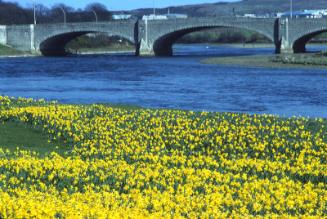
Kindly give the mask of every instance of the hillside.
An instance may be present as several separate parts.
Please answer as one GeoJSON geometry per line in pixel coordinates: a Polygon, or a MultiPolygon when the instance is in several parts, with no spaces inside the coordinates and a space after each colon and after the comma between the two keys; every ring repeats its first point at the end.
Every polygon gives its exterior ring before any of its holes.
{"type": "MultiPolygon", "coordinates": [[[[192,17],[199,16],[227,16],[233,14],[233,8],[236,15],[242,15],[246,13],[263,14],[270,14],[272,13],[288,11],[290,7],[290,2],[287,0],[243,0],[243,1],[231,3],[224,2],[220,2],[211,4],[187,5],[183,6],[171,7],[170,8],[171,13],[185,13],[192,17]]],[[[327,0],[293,0],[294,10],[313,9],[327,9],[327,0]]],[[[153,9],[138,9],[131,12],[138,16],[152,13],[153,9]]],[[[157,9],[157,13],[167,13],[168,8],[157,9]]]]}

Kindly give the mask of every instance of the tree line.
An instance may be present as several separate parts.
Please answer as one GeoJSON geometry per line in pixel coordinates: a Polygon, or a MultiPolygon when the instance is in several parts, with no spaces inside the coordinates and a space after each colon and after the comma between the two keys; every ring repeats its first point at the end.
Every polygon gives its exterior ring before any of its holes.
{"type": "MultiPolygon", "coordinates": [[[[88,22],[95,21],[95,16],[94,12],[96,12],[99,21],[107,21],[112,19],[112,14],[106,7],[106,6],[100,3],[93,3],[88,5],[83,9],[75,9],[71,7],[64,4],[57,4],[50,8],[40,4],[35,4],[36,18],[37,23],[58,23],[63,22],[63,9],[67,16],[67,22],[88,22]]],[[[32,24],[34,21],[34,8],[25,8],[19,5],[18,3],[4,2],[0,0],[0,24],[4,25],[21,24],[32,24]]]]}

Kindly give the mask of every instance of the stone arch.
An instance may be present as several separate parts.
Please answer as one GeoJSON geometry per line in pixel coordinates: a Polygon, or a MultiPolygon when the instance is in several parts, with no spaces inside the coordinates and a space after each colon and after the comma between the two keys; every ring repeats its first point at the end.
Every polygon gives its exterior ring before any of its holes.
{"type": "Polygon", "coordinates": [[[222,28],[232,28],[243,29],[255,32],[260,34],[264,36],[268,39],[273,43],[275,42],[275,39],[273,35],[260,30],[241,26],[225,25],[220,25],[212,25],[188,27],[178,29],[164,34],[159,37],[154,41],[153,46],[153,51],[156,56],[169,56],[173,55],[173,51],[172,47],[175,42],[180,38],[185,35],[190,33],[209,29],[222,28]]]}
{"type": "Polygon", "coordinates": [[[39,45],[39,50],[43,56],[60,56],[67,55],[67,53],[65,49],[65,47],[68,43],[74,39],[83,35],[89,34],[92,33],[103,33],[107,34],[112,37],[116,36],[121,37],[134,44],[134,40],[127,36],[123,36],[120,34],[114,34],[105,32],[91,31],[77,31],[73,32],[69,32],[56,34],[48,37],[41,41],[39,45]]]}
{"type": "Polygon", "coordinates": [[[312,39],[316,36],[322,33],[327,32],[327,28],[323,28],[325,29],[320,29],[312,31],[309,31],[307,32],[303,35],[299,37],[295,40],[294,39],[293,48],[294,53],[302,53],[306,52],[306,44],[312,39]]]}

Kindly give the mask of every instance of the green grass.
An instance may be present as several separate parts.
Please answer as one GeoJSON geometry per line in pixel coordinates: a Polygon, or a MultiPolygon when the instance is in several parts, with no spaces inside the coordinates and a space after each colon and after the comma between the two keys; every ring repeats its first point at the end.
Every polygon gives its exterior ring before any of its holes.
{"type": "Polygon", "coordinates": [[[36,152],[41,156],[46,156],[52,152],[56,152],[63,155],[66,150],[67,152],[67,147],[62,146],[59,142],[57,143],[48,143],[49,139],[47,135],[42,132],[41,130],[34,128],[30,125],[16,122],[5,122],[4,124],[0,124],[0,148],[7,149],[11,151],[15,151],[18,146],[21,150],[25,150],[29,151],[36,152]]]}
{"type": "Polygon", "coordinates": [[[21,55],[25,53],[18,51],[14,49],[0,44],[0,56],[15,55],[21,55]]]}
{"type": "Polygon", "coordinates": [[[263,55],[247,56],[227,57],[223,57],[209,58],[201,61],[202,63],[207,64],[215,64],[232,66],[236,65],[237,66],[258,67],[273,68],[322,68],[324,69],[327,68],[326,59],[325,57],[319,58],[314,58],[312,54],[298,54],[294,55],[296,61],[287,63],[281,61],[278,55],[263,55]],[[301,61],[300,57],[302,55],[304,56],[301,61]],[[312,60],[311,64],[308,60],[312,60]]]}
{"type": "Polygon", "coordinates": [[[146,109],[142,107],[137,105],[127,104],[117,104],[103,103],[99,103],[99,105],[102,105],[107,107],[116,108],[127,110],[133,110],[146,109]]]}
{"type": "Polygon", "coordinates": [[[99,53],[114,52],[118,52],[133,51],[135,48],[133,46],[125,45],[111,45],[113,46],[108,46],[92,48],[87,48],[81,47],[76,49],[67,47],[67,51],[73,53],[99,53]]]}

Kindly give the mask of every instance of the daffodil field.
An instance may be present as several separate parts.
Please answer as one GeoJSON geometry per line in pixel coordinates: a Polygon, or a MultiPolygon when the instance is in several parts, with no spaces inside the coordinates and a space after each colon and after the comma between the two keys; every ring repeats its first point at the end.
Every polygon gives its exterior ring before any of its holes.
{"type": "Polygon", "coordinates": [[[0,123],[13,122],[30,124],[32,127],[42,129],[49,137],[49,141],[62,143],[68,150],[62,154],[53,152],[45,156],[29,151],[0,149],[0,218],[203,218],[237,218],[260,217],[285,218],[324,218],[327,214],[327,150],[327,121],[323,119],[293,118],[280,118],[275,116],[226,113],[216,113],[168,110],[133,109],[94,105],[64,105],[37,100],[0,96],[0,123]]]}

